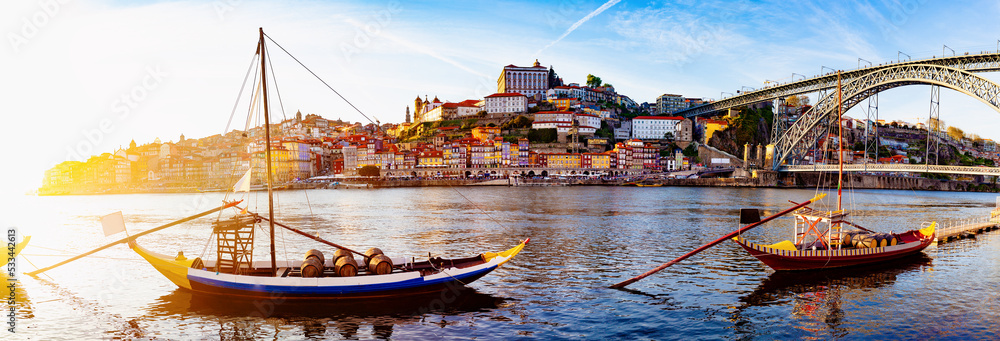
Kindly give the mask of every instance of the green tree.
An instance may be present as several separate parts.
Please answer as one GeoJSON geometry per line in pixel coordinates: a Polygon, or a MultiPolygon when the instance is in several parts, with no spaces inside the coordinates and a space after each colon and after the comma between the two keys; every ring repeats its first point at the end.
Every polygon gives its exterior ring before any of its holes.
{"type": "Polygon", "coordinates": [[[372,177],[379,177],[380,175],[380,171],[379,167],[372,165],[367,165],[362,167],[358,170],[358,174],[361,176],[372,177]]]}
{"type": "Polygon", "coordinates": [[[695,143],[690,143],[688,147],[683,150],[682,149],[682,154],[687,157],[691,159],[692,163],[700,163],[700,159],[698,151],[695,145],[695,143]]]}
{"type": "Polygon", "coordinates": [[[956,127],[952,126],[947,128],[947,132],[948,136],[952,138],[953,140],[960,141],[964,136],[964,131],[956,127]]]}
{"type": "Polygon", "coordinates": [[[505,130],[513,129],[517,129],[530,127],[533,121],[523,115],[518,117],[503,124],[501,128],[505,130]]]}
{"type": "Polygon", "coordinates": [[[594,88],[599,87],[602,83],[602,81],[600,77],[595,76],[591,74],[587,75],[586,83],[588,87],[594,88]]]}
{"type": "Polygon", "coordinates": [[[547,128],[545,129],[532,129],[528,134],[528,138],[530,142],[535,143],[549,143],[553,142],[557,140],[558,134],[555,128],[547,128]]]}
{"type": "Polygon", "coordinates": [[[931,118],[928,122],[928,128],[933,131],[942,131],[946,129],[946,127],[945,122],[937,118],[931,118]]]}

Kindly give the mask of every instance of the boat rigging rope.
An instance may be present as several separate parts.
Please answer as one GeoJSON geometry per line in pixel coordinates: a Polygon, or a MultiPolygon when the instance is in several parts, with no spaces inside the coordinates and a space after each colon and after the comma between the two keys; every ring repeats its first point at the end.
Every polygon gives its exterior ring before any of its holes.
{"type": "Polygon", "coordinates": [[[272,59],[269,54],[270,50],[264,50],[267,55],[267,63],[271,70],[271,82],[274,87],[276,93],[279,101],[279,106],[281,109],[283,120],[288,120],[284,109],[282,99],[281,101],[280,89],[278,88],[278,84],[272,63],[272,59]]]}
{"type": "Polygon", "coordinates": [[[433,261],[429,255],[428,257],[428,262],[432,268],[433,269],[447,275],[456,281],[462,284],[467,286],[467,284],[455,277],[448,273],[443,269],[439,269],[435,266],[433,261]]]}
{"type": "Polygon", "coordinates": [[[336,90],[314,72],[306,66],[293,55],[269,36],[265,32],[264,36],[266,37],[294,60],[322,83],[356,111],[371,122],[376,124],[378,129],[381,131],[381,127],[373,120],[366,115],[361,110],[348,100],[336,90]]]}
{"type": "Polygon", "coordinates": [[[450,189],[451,188],[482,213],[488,217],[494,222],[505,230],[509,228],[505,226],[499,221],[490,214],[484,210],[477,204],[473,201],[467,197],[456,188],[449,183],[448,185],[450,189]]]}
{"type": "MultiPolygon", "coordinates": [[[[237,109],[248,79],[256,64],[257,54],[255,53],[251,61],[251,64],[248,68],[247,73],[242,83],[237,99],[235,103],[223,134],[224,135],[229,132],[229,128],[231,124],[237,109]]],[[[254,72],[254,76],[256,81],[256,72],[254,72]]]]}

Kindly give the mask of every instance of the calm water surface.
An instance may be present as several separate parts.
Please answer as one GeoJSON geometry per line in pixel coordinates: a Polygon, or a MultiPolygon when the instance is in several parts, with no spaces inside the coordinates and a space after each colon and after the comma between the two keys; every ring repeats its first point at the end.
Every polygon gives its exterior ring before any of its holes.
{"type": "MultiPolygon", "coordinates": [[[[738,208],[757,207],[770,214],[813,196],[810,190],[691,188],[556,187],[548,188],[464,188],[280,191],[278,219],[357,250],[377,246],[393,257],[464,256],[506,249],[529,237],[532,242],[516,259],[465,289],[409,300],[317,304],[281,301],[243,301],[198,296],[178,289],[122,244],[35,278],[21,275],[16,339],[53,340],[102,339],[427,339],[431,338],[646,339],[971,339],[997,339],[1000,319],[1000,237],[997,232],[930,248],[921,255],[885,265],[819,273],[795,274],[774,273],[733,243],[723,243],[624,290],[606,289],[608,285],[639,274],[737,228],[738,208]]],[[[218,205],[222,194],[125,195],[7,198],[4,226],[17,226],[21,235],[32,235],[31,246],[23,252],[33,265],[45,266],[123,236],[103,237],[98,217],[121,209],[133,234],[218,205]]],[[[846,197],[845,204],[855,210],[853,221],[880,231],[903,231],[930,220],[944,221],[986,216],[996,202],[994,194],[897,191],[857,191],[846,197]]],[[[199,256],[206,250],[212,216],[139,239],[154,251],[199,256]]],[[[305,250],[325,247],[280,230],[285,242],[277,245],[278,258],[299,259],[305,250]]],[[[790,238],[790,217],[747,233],[749,239],[766,243],[790,238]]],[[[247,197],[251,210],[266,211],[265,195],[247,197]]],[[[265,259],[266,244],[258,244],[255,259],[265,259]]],[[[33,270],[33,266],[22,259],[18,269],[33,270]]]]}

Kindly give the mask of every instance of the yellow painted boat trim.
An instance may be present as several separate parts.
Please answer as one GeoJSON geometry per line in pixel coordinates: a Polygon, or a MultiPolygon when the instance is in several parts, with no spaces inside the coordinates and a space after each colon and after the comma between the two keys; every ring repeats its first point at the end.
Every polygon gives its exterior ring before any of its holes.
{"type": "Polygon", "coordinates": [[[14,251],[14,257],[15,257],[19,254],[21,250],[23,250],[25,246],[27,246],[30,240],[31,236],[25,236],[20,243],[16,244],[14,251]]]}
{"type": "Polygon", "coordinates": [[[778,243],[767,245],[762,245],[746,242],[738,236],[737,236],[732,238],[735,241],[745,243],[753,246],[756,248],[770,248],[787,251],[798,251],[793,242],[786,240],[778,243]]]}
{"type": "Polygon", "coordinates": [[[154,267],[158,271],[179,287],[187,289],[191,289],[190,283],[187,277],[188,271],[197,258],[191,259],[184,257],[181,252],[178,256],[172,259],[170,257],[150,251],[140,246],[133,241],[129,243],[130,248],[142,257],[154,267]]]}
{"type": "Polygon", "coordinates": [[[937,221],[933,222],[927,227],[919,230],[919,232],[923,235],[927,237],[929,237],[933,236],[935,231],[936,226],[936,222],[937,221]]]}
{"type": "Polygon", "coordinates": [[[797,251],[796,247],[795,246],[791,241],[785,240],[784,241],[777,243],[769,245],[762,245],[762,246],[770,248],[788,251],[797,251]]]}
{"type": "Polygon", "coordinates": [[[512,248],[502,252],[498,253],[489,252],[483,253],[483,259],[488,263],[495,259],[500,259],[498,266],[502,265],[507,262],[519,253],[526,245],[530,240],[529,238],[518,245],[512,248]]]}

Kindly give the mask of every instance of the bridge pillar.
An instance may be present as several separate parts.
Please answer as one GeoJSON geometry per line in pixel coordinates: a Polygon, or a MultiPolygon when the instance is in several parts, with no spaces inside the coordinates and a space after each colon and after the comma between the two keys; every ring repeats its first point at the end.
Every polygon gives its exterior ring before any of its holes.
{"type": "Polygon", "coordinates": [[[766,147],[766,153],[764,156],[764,160],[763,164],[769,165],[774,169],[776,165],[774,165],[774,144],[768,144],[766,147]]]}
{"type": "Polygon", "coordinates": [[[878,93],[876,93],[868,99],[869,107],[867,111],[867,116],[865,144],[865,163],[876,163],[878,159],[878,129],[877,125],[878,119],[878,93]]]}
{"type": "Polygon", "coordinates": [[[927,127],[928,131],[927,136],[927,146],[925,152],[925,164],[930,164],[930,159],[929,157],[932,143],[933,144],[935,153],[934,164],[937,165],[939,157],[939,140],[937,136],[938,129],[940,128],[939,110],[940,94],[940,86],[936,85],[931,85],[931,94],[929,116],[927,127]],[[934,126],[933,133],[933,137],[931,130],[932,125],[934,126]]]}
{"type": "Polygon", "coordinates": [[[761,144],[757,144],[756,147],[756,152],[754,155],[755,160],[758,165],[763,165],[765,164],[764,160],[764,156],[761,144]]]}
{"type": "Polygon", "coordinates": [[[749,143],[745,143],[744,145],[743,156],[743,160],[744,168],[751,168],[750,157],[750,150],[749,143]]]}

